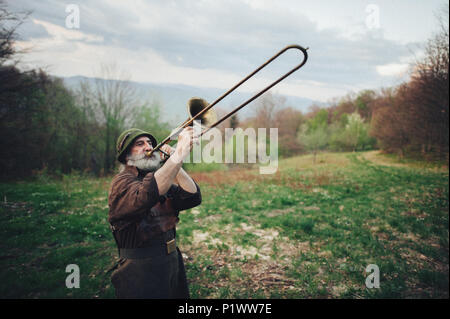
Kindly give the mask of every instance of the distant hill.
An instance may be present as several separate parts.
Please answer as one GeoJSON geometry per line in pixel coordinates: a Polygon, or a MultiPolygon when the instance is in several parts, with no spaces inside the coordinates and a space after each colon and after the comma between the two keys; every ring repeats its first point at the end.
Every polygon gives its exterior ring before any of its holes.
{"type": "MultiPolygon", "coordinates": [[[[131,82],[131,84],[136,90],[139,97],[144,101],[152,102],[154,100],[158,101],[161,108],[163,120],[176,125],[183,121],[187,118],[186,104],[189,99],[194,96],[204,98],[210,103],[222,95],[226,90],[220,89],[196,87],[178,84],[150,83],[131,82]]],[[[230,111],[237,106],[253,95],[252,93],[233,92],[216,106],[225,111],[230,111]]],[[[286,100],[285,106],[289,106],[305,113],[311,105],[315,103],[320,105],[322,103],[310,99],[291,96],[284,96],[286,100]]],[[[63,79],[66,86],[71,89],[76,89],[82,80],[94,84],[95,78],[81,76],[65,77],[63,79]]],[[[239,112],[239,117],[243,119],[252,115],[253,102],[239,112]]]]}

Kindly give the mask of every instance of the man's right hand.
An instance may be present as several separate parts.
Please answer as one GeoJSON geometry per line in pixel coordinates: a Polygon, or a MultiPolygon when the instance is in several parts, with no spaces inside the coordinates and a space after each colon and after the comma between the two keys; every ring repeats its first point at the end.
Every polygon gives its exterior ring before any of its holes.
{"type": "Polygon", "coordinates": [[[178,142],[175,151],[170,158],[177,163],[179,163],[183,161],[190,153],[192,149],[194,143],[198,143],[199,139],[195,134],[194,129],[191,127],[187,127],[182,130],[178,136],[178,142]]]}
{"type": "Polygon", "coordinates": [[[174,182],[177,175],[180,171],[184,158],[189,155],[194,143],[198,143],[199,138],[195,135],[193,127],[187,127],[181,131],[178,137],[178,142],[174,151],[169,158],[162,167],[155,172],[154,177],[156,181],[158,187],[158,191],[160,195],[166,194],[166,193],[174,182]]]}

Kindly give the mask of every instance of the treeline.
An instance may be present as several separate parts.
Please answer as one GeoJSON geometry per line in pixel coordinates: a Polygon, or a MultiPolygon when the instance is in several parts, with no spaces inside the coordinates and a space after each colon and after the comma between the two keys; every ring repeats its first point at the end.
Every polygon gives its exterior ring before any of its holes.
{"type": "Polygon", "coordinates": [[[312,105],[306,114],[285,105],[285,98],[267,94],[256,104],[254,116],[237,124],[242,127],[277,127],[279,135],[279,151],[282,156],[290,156],[307,152],[316,153],[323,150],[336,151],[361,151],[375,149],[404,156],[420,158],[432,161],[448,161],[449,146],[448,57],[448,45],[439,52],[439,64],[436,56],[429,56],[415,66],[411,80],[396,87],[383,89],[378,91],[368,90],[350,94],[325,106],[312,105]]]}
{"type": "Polygon", "coordinates": [[[2,176],[15,176],[22,177],[30,174],[35,170],[47,168],[64,172],[70,172],[71,168],[80,169],[85,166],[84,152],[88,153],[92,146],[87,148],[93,138],[84,128],[88,126],[87,118],[80,109],[76,107],[74,97],[63,85],[60,80],[52,79],[42,71],[22,72],[12,66],[0,66],[0,105],[1,109],[0,124],[1,133],[0,146],[2,150],[1,162],[2,176]]]}
{"type": "Polygon", "coordinates": [[[285,105],[285,98],[267,94],[256,104],[254,116],[238,124],[243,127],[278,127],[279,152],[281,156],[290,156],[307,152],[316,153],[321,150],[340,151],[357,151],[373,149],[377,147],[377,141],[370,133],[371,113],[370,109],[371,103],[376,99],[375,92],[367,90],[362,92],[355,96],[349,95],[336,104],[321,107],[314,105],[310,107],[310,111],[306,114],[285,105]]]}
{"type": "Polygon", "coordinates": [[[65,87],[61,79],[51,77],[41,70],[23,72],[13,66],[0,65],[0,74],[0,147],[2,151],[0,162],[2,169],[1,177],[22,177],[44,171],[49,174],[57,175],[75,170],[92,173],[98,175],[110,173],[115,167],[116,140],[121,131],[131,126],[136,126],[155,132],[156,136],[168,133],[168,125],[160,122],[158,106],[149,104],[129,104],[131,95],[124,82],[116,82],[98,81],[98,85],[82,84],[80,90],[72,91],[65,87]]]}

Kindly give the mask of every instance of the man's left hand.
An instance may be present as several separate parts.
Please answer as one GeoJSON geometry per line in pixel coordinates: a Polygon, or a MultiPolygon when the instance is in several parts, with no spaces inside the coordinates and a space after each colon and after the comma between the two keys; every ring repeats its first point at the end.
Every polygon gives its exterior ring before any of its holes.
{"type": "MultiPolygon", "coordinates": [[[[166,144],[164,145],[159,149],[170,155],[172,155],[173,152],[175,152],[175,148],[174,148],[169,145],[166,144]]],[[[165,160],[166,158],[166,156],[161,152],[160,151],[160,156],[161,160],[165,160]]]]}

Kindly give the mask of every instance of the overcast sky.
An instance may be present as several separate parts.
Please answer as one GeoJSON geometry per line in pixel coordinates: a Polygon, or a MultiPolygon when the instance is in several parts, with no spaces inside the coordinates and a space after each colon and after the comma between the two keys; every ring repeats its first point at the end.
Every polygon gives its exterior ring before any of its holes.
{"type": "MultiPolygon", "coordinates": [[[[18,46],[30,48],[30,52],[22,58],[26,65],[33,67],[44,67],[51,74],[59,76],[99,76],[100,64],[114,63],[128,74],[131,81],[180,84],[227,89],[285,46],[291,44],[298,44],[309,48],[309,59],[306,65],[277,87],[273,92],[324,101],[367,88],[375,89],[398,84],[407,79],[409,63],[419,56],[426,42],[439,27],[435,16],[446,2],[441,0],[348,0],[344,1],[330,0],[301,1],[289,0],[267,1],[263,0],[159,1],[148,0],[106,1],[6,0],[10,11],[33,10],[28,20],[19,30],[21,40],[18,46]],[[66,9],[71,2],[79,7],[79,28],[70,28],[75,12],[66,9]]],[[[251,91],[273,79],[301,61],[298,51],[287,54],[247,85],[244,90],[251,91]]]]}

